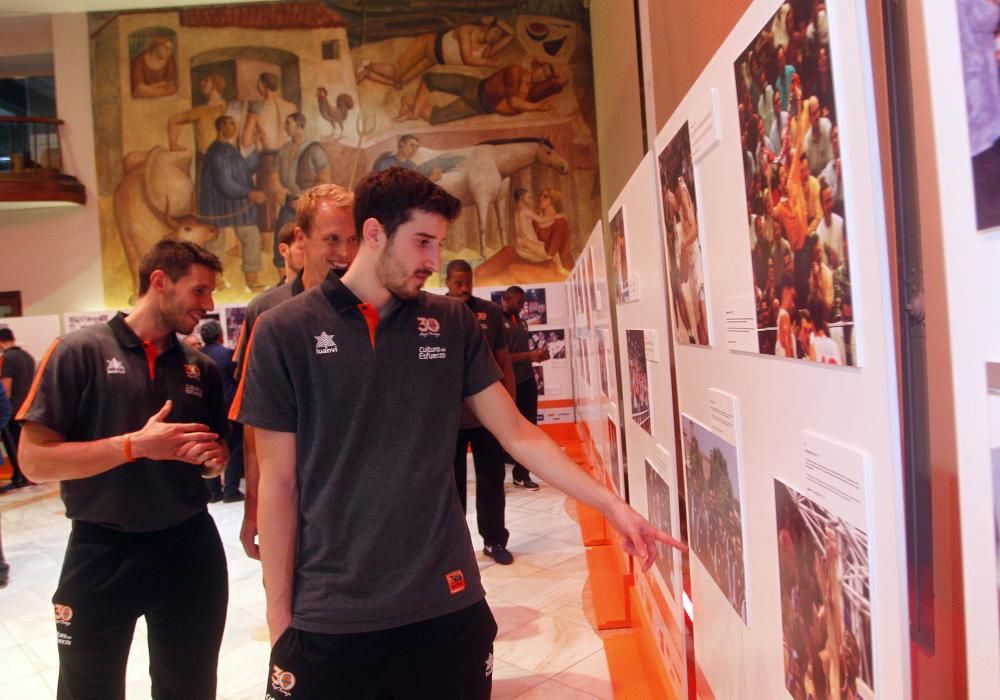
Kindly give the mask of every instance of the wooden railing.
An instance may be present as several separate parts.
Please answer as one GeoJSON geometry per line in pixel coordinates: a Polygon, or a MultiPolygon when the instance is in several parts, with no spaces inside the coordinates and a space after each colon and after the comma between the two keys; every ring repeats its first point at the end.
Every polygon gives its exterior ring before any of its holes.
{"type": "Polygon", "coordinates": [[[41,117],[0,116],[0,171],[16,173],[33,168],[44,168],[60,171],[62,166],[61,148],[58,127],[64,123],[61,119],[41,117]]]}
{"type": "Polygon", "coordinates": [[[0,116],[0,208],[37,207],[52,203],[69,203],[84,204],[86,200],[85,188],[76,178],[62,173],[63,162],[59,129],[64,122],[58,118],[36,117],[0,116]]]}

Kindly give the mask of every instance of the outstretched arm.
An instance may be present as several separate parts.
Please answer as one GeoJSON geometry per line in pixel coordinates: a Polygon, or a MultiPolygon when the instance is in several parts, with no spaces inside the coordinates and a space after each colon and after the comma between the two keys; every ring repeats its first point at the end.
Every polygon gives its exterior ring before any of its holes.
{"type": "Polygon", "coordinates": [[[466,398],[467,403],[480,422],[494,435],[513,458],[549,483],[573,497],[599,510],[622,536],[626,551],[641,560],[643,570],[649,570],[658,555],[654,542],[659,541],[686,552],[686,545],[654,527],[627,504],[575,465],[543,431],[522,417],[510,396],[498,381],[477,394],[466,398]]]}

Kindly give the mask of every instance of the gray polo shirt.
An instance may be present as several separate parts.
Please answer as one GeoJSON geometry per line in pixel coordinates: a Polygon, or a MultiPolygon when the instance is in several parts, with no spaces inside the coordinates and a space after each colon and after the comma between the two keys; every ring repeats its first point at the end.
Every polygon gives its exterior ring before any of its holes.
{"type": "Polygon", "coordinates": [[[304,291],[301,271],[292,282],[278,285],[262,292],[253,298],[248,305],[234,356],[234,361],[236,365],[236,378],[238,379],[242,373],[248,341],[258,317],[264,312],[296,296],[304,291]]]}
{"type": "MultiPolygon", "coordinates": [[[[71,442],[96,440],[139,430],[170,399],[174,404],[166,422],[201,422],[225,439],[228,429],[221,378],[217,365],[208,357],[169,335],[170,344],[161,352],[140,340],[126,323],[121,312],[107,323],[84,328],[57,339],[40,364],[36,381],[17,419],[42,424],[71,442]]],[[[177,461],[138,460],[128,464],[122,457],[122,465],[92,477],[61,481],[61,492],[68,517],[127,532],[159,531],[177,525],[205,510],[208,496],[199,466],[177,461]]]]}
{"type": "MultiPolygon", "coordinates": [[[[507,349],[507,339],[503,325],[503,311],[498,305],[486,300],[473,296],[467,303],[479,324],[484,340],[492,353],[507,349]]],[[[482,427],[481,424],[467,407],[461,406],[459,426],[462,430],[482,427]]]]}
{"type": "Polygon", "coordinates": [[[398,303],[383,318],[357,298],[332,272],[322,284],[261,315],[251,338],[246,372],[236,408],[239,421],[257,428],[296,433],[296,467],[299,495],[299,530],[295,565],[292,627],[318,633],[356,633],[397,627],[441,616],[476,603],[484,597],[470,536],[454,484],[453,461],[461,399],[486,389],[501,377],[472,312],[462,302],[421,292],[416,299],[398,303]]]}

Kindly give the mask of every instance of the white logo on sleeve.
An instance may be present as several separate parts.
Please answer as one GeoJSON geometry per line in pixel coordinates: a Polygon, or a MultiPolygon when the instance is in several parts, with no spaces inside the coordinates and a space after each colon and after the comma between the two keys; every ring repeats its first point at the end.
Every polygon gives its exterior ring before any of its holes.
{"type": "Polygon", "coordinates": [[[116,358],[113,358],[106,360],[106,371],[107,375],[122,375],[126,374],[126,369],[124,363],[120,360],[116,358]]]}
{"type": "Polygon", "coordinates": [[[315,350],[317,355],[321,355],[338,352],[338,348],[333,335],[329,334],[324,331],[319,335],[314,337],[316,340],[316,345],[315,350]]]}

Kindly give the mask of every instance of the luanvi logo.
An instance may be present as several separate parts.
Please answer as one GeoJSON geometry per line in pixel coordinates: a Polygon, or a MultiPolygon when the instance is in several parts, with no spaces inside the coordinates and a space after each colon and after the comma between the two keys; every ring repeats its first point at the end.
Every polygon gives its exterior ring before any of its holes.
{"type": "Polygon", "coordinates": [[[317,355],[321,355],[338,352],[338,347],[332,334],[329,334],[324,331],[318,336],[313,336],[316,340],[316,345],[315,350],[317,355]]]}
{"type": "Polygon", "coordinates": [[[106,371],[107,375],[123,375],[127,372],[124,363],[120,360],[116,358],[111,358],[106,361],[106,371]]]}

